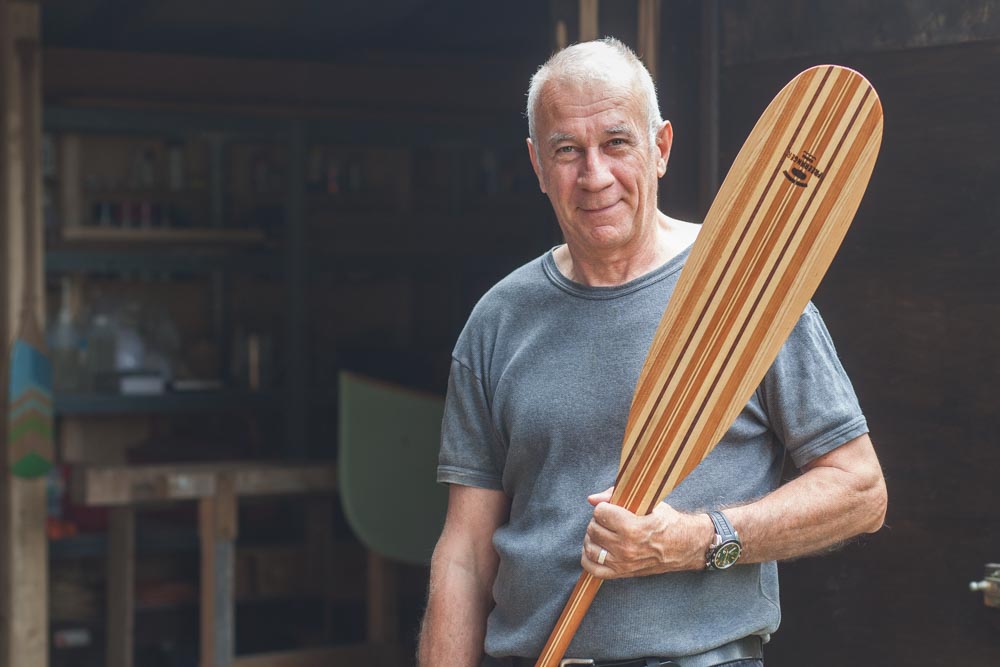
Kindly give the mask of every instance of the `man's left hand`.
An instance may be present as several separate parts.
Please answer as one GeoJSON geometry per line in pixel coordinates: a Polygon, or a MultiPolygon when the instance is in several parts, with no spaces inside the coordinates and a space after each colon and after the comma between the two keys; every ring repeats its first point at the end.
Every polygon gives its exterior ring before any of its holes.
{"type": "Polygon", "coordinates": [[[659,503],[650,515],[640,516],[611,503],[613,487],[603,492],[589,496],[588,500],[595,508],[585,537],[581,562],[584,569],[600,579],[613,579],[686,570],[699,570],[705,567],[705,555],[714,534],[714,528],[707,514],[693,515],[680,513],[666,503],[659,503]],[[602,549],[607,551],[603,564],[599,563],[602,549]]]}

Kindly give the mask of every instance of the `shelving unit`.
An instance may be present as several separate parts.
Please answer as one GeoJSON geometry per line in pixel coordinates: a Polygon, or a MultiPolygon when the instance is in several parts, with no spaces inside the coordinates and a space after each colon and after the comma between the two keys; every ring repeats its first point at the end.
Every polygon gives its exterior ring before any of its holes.
{"type": "MultiPolygon", "coordinates": [[[[52,137],[59,169],[46,181],[60,214],[50,216],[44,265],[51,286],[67,277],[75,283],[77,298],[122,289],[149,299],[175,291],[186,323],[213,346],[220,369],[220,391],[125,395],[80,391],[58,394],[54,408],[73,438],[73,452],[88,450],[79,442],[103,440],[120,421],[123,435],[114,438],[116,451],[126,451],[127,439],[155,436],[161,445],[172,419],[193,431],[198,423],[243,424],[257,441],[255,453],[291,462],[335,457],[335,376],[342,367],[443,391],[451,345],[477,297],[500,276],[559,241],[557,231],[523,150],[523,119],[518,115],[420,113],[401,119],[398,113],[300,109],[296,112],[240,110],[163,111],[146,103],[108,108],[89,98],[86,106],[48,106],[44,125],[52,137]],[[252,392],[228,364],[237,347],[233,333],[249,327],[267,334],[275,353],[271,382],[252,392]],[[152,205],[170,202],[202,208],[181,227],[142,225],[142,208],[134,203],[125,226],[121,214],[102,210],[103,203],[144,200],[152,205]],[[199,184],[164,185],[168,146],[200,146],[199,184]],[[151,151],[156,182],[127,188],[128,177],[89,176],[90,164],[132,167],[137,149],[151,151]],[[105,141],[117,157],[88,162],[105,141]],[[99,436],[88,437],[86,424],[100,426],[99,436]]],[[[294,587],[235,595],[239,613],[252,614],[257,607],[307,599],[359,610],[362,579],[353,578],[358,590],[311,592],[294,587]]],[[[53,545],[53,567],[121,550],[119,538],[82,535],[53,545]]],[[[172,613],[190,613],[190,602],[147,604],[132,600],[142,631],[136,630],[134,649],[151,638],[147,632],[172,613]]],[[[161,541],[140,533],[134,547],[136,559],[155,558],[161,541]]],[[[339,544],[335,550],[345,570],[360,572],[366,560],[339,544]]],[[[279,654],[274,659],[237,657],[238,665],[300,664],[279,654]]],[[[121,610],[113,623],[95,620],[95,642],[123,620],[121,610]]],[[[117,666],[131,654],[120,631],[115,632],[117,666]]],[[[191,535],[177,543],[177,555],[191,555],[191,535]]],[[[350,640],[360,629],[341,624],[350,640]]],[[[232,615],[214,619],[232,628],[232,615]]]]}

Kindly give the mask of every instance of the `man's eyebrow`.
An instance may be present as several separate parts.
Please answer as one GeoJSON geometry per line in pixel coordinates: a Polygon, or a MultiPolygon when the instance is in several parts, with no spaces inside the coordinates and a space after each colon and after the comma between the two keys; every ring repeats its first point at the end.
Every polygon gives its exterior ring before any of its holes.
{"type": "MultiPolygon", "coordinates": [[[[625,123],[622,123],[607,127],[603,130],[605,135],[633,137],[636,135],[631,126],[625,123]]],[[[559,132],[553,132],[549,138],[549,144],[554,146],[564,142],[571,142],[576,140],[576,135],[571,133],[559,132]]]]}
{"type": "Polygon", "coordinates": [[[576,139],[576,135],[569,133],[559,132],[555,132],[550,135],[549,140],[549,145],[555,145],[561,143],[565,141],[573,141],[576,139]]]}
{"type": "Polygon", "coordinates": [[[629,125],[623,123],[621,124],[615,125],[608,127],[604,130],[605,134],[610,135],[625,135],[631,137],[635,135],[632,129],[629,125]]]}

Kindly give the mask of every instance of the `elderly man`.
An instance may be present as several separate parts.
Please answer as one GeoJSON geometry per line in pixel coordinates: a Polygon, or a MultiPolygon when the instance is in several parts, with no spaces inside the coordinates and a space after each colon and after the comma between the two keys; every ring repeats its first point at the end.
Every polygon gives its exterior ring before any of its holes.
{"type": "Polygon", "coordinates": [[[780,621],[776,561],[813,553],[883,524],[886,500],[884,482],[862,412],[817,310],[810,304],[750,402],[714,451],[650,516],[637,516],[607,502],[615,475],[632,394],[654,332],[699,228],[669,217],[657,209],[657,180],[665,174],[672,141],[672,126],[661,119],[652,80],[634,53],[611,39],[572,46],[553,56],[532,78],[528,95],[529,155],[542,191],[549,197],[566,242],[502,279],[476,306],[454,350],[437,478],[451,486],[447,520],[432,562],[430,592],[419,654],[423,667],[532,666],[582,567],[606,581],[566,654],[601,665],[762,665],[761,648],[780,621]],[[786,453],[803,474],[780,486],[786,453]]]}

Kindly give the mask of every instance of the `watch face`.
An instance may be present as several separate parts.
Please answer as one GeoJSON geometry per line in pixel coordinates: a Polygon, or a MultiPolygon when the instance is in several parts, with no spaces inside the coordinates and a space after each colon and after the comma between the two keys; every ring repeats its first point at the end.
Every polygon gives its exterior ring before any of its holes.
{"type": "Polygon", "coordinates": [[[712,559],[714,567],[718,569],[725,569],[730,567],[736,563],[741,553],[741,547],[739,543],[735,542],[730,542],[720,546],[715,552],[712,559]]]}

